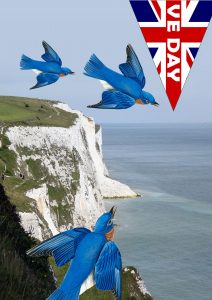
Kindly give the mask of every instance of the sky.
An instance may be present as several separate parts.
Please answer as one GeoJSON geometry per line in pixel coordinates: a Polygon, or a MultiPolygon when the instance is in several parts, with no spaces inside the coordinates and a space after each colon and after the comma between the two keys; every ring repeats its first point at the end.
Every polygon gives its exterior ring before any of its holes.
{"type": "Polygon", "coordinates": [[[85,115],[93,117],[97,123],[138,123],[149,122],[164,123],[211,122],[212,100],[211,77],[212,61],[211,57],[212,49],[212,24],[210,24],[186,83],[175,111],[173,112],[159,77],[128,0],[91,0],[83,1],[65,0],[61,1],[39,0],[33,1],[23,0],[15,1],[9,0],[5,1],[1,0],[1,16],[0,20],[1,36],[1,52],[0,95],[11,95],[45,99],[59,100],[69,104],[74,109],[82,111],[85,115]],[[145,89],[153,94],[160,107],[136,105],[126,110],[100,110],[90,109],[85,106],[100,102],[103,90],[99,81],[83,75],[83,67],[93,52],[109,67],[118,71],[118,65],[126,60],[125,48],[128,43],[132,44],[139,58],[144,70],[147,82],[145,89]],[[76,75],[63,78],[53,85],[34,90],[28,89],[36,83],[35,73],[29,71],[20,71],[19,66],[20,57],[23,53],[35,59],[40,59],[40,55],[43,53],[42,40],[46,40],[59,54],[63,61],[63,65],[69,67],[76,72],[76,75]]]}

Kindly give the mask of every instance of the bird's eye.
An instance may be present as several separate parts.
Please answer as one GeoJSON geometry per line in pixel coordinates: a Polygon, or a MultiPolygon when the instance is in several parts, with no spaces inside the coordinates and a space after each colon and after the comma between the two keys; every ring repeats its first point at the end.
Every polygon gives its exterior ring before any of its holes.
{"type": "Polygon", "coordinates": [[[108,225],[112,225],[112,221],[111,219],[108,223],[108,225]]]}

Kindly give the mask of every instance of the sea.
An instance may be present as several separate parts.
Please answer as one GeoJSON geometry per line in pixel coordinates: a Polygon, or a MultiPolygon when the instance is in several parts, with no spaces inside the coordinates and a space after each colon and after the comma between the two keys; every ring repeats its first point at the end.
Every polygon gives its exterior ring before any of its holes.
{"type": "Polygon", "coordinates": [[[119,199],[106,201],[108,208],[115,204],[118,208],[115,223],[117,223],[115,240],[121,251],[124,266],[136,266],[155,300],[212,300],[212,124],[103,124],[103,150],[104,160],[110,172],[111,177],[129,185],[132,189],[142,195],[135,199],[119,199]]]}

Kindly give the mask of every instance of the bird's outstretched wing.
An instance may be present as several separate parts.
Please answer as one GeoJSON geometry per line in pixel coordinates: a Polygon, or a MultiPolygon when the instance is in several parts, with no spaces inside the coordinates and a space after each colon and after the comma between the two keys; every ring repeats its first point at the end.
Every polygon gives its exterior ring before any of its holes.
{"type": "Polygon", "coordinates": [[[104,91],[102,95],[102,100],[98,103],[93,105],[87,106],[91,108],[108,109],[125,109],[130,107],[134,105],[135,104],[135,100],[131,97],[121,92],[113,90],[107,90],[109,91],[104,91]]]}
{"type": "Polygon", "coordinates": [[[125,77],[128,77],[135,80],[140,84],[142,89],[144,88],[145,84],[145,77],[142,66],[141,65],[136,54],[131,45],[128,45],[126,49],[127,55],[127,59],[126,63],[120,64],[119,67],[120,71],[122,72],[125,77]]]}
{"type": "Polygon", "coordinates": [[[45,60],[47,62],[52,62],[57,63],[61,66],[62,65],[62,61],[58,54],[53,49],[47,42],[43,41],[42,44],[45,50],[45,53],[41,56],[43,60],[45,60]]]}
{"type": "Polygon", "coordinates": [[[105,245],[102,251],[101,252],[98,260],[95,267],[95,280],[97,289],[102,290],[111,290],[114,294],[116,296],[116,300],[120,300],[121,298],[121,276],[122,266],[121,255],[117,246],[116,245],[113,241],[108,241],[105,245]]]}
{"type": "Polygon", "coordinates": [[[62,266],[68,262],[68,261],[74,257],[76,249],[78,245],[85,236],[87,234],[91,231],[85,228],[73,228],[75,229],[65,231],[47,240],[27,251],[27,255],[32,256],[53,256],[57,265],[58,266],[62,266]]]}
{"type": "Polygon", "coordinates": [[[59,78],[59,75],[58,74],[48,73],[40,73],[37,77],[37,81],[36,85],[35,85],[29,89],[41,88],[39,87],[41,87],[55,83],[59,78]]]}

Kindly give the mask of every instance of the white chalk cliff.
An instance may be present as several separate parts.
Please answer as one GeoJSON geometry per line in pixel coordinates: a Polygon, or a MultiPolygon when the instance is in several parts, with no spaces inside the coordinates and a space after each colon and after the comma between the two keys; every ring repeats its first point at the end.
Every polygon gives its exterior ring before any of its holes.
{"type": "Polygon", "coordinates": [[[110,178],[102,157],[102,141],[101,128],[97,127],[92,119],[86,117],[80,112],[71,110],[66,104],[58,103],[53,106],[77,115],[74,125],[68,128],[60,127],[30,126],[14,126],[7,128],[5,134],[8,138],[10,142],[9,149],[16,153],[17,161],[16,174],[23,173],[31,184],[25,194],[26,198],[29,203],[28,209],[23,209],[19,212],[21,216],[22,224],[26,231],[30,231],[37,239],[42,240],[63,230],[78,226],[85,226],[91,229],[100,214],[105,211],[103,198],[122,197],[135,197],[136,193],[131,190],[128,186],[110,178]]]}

